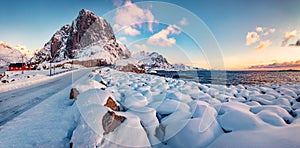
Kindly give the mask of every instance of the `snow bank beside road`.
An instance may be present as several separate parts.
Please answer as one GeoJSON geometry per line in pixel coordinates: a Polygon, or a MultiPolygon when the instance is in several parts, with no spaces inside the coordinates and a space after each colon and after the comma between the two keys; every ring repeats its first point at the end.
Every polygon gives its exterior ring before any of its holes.
{"type": "MultiPolygon", "coordinates": [[[[3,82],[0,82],[0,93],[2,92],[6,92],[11,90],[15,90],[21,88],[27,87],[44,82],[50,81],[56,78],[62,76],[60,75],[55,75],[50,77],[49,74],[49,70],[33,70],[31,71],[24,71],[24,74],[22,74],[22,71],[6,71],[5,73],[6,75],[1,79],[0,80],[3,81],[3,82]],[[7,83],[3,83],[4,81],[7,83]]],[[[55,73],[60,73],[65,72],[61,75],[65,75],[70,73],[73,72],[65,69],[56,69],[55,73]]]]}

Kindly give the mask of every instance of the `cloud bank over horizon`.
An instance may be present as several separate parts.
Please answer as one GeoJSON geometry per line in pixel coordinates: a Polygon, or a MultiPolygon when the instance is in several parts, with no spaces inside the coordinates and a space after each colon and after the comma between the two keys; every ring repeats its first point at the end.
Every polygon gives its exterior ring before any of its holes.
{"type": "Polygon", "coordinates": [[[249,67],[249,69],[287,69],[285,68],[291,69],[296,68],[300,68],[300,60],[298,60],[296,61],[285,62],[279,63],[275,62],[271,64],[259,65],[254,65],[249,67]]]}

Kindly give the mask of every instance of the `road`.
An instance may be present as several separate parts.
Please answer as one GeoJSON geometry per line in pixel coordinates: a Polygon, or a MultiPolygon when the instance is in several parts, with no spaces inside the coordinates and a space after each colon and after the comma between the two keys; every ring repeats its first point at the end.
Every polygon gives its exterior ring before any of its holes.
{"type": "Polygon", "coordinates": [[[69,86],[84,75],[91,71],[90,69],[83,69],[81,70],[75,70],[77,71],[66,73],[68,74],[63,74],[60,76],[51,80],[44,82],[31,86],[14,90],[6,92],[0,94],[0,126],[4,125],[7,122],[40,103],[54,94],[60,91],[69,86]]]}

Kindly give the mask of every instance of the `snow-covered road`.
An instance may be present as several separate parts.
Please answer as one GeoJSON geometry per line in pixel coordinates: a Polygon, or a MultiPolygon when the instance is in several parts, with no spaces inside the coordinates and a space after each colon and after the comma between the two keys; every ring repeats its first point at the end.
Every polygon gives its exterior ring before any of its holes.
{"type": "Polygon", "coordinates": [[[63,89],[71,85],[75,81],[81,77],[91,71],[89,70],[91,69],[82,69],[75,71],[66,73],[52,79],[48,81],[41,82],[41,83],[26,87],[6,92],[0,94],[0,126],[11,120],[22,113],[38,104],[49,97],[63,89]]]}

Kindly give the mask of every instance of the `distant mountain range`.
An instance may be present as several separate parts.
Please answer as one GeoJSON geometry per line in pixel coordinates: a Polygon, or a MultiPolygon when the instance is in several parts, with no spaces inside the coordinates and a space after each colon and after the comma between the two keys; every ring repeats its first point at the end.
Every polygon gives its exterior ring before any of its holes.
{"type": "Polygon", "coordinates": [[[132,65],[136,67],[142,68],[146,70],[154,68],[159,69],[170,69],[174,68],[163,56],[155,52],[152,52],[152,53],[141,51],[143,52],[141,52],[134,54],[129,58],[125,59],[117,60],[115,64],[115,68],[122,70],[122,68],[128,65],[132,65]]]}
{"type": "Polygon", "coordinates": [[[34,56],[35,52],[37,52],[37,50],[35,51],[28,49],[25,47],[19,45],[15,46],[9,45],[9,44],[2,41],[0,41],[0,66],[5,66],[9,64],[10,63],[22,62],[22,56],[24,62],[28,60],[29,59],[34,56]]]}

